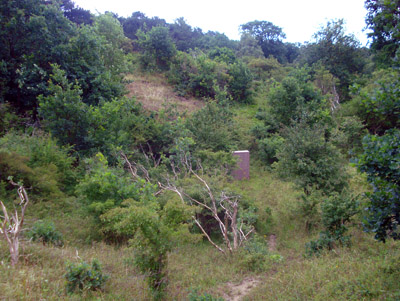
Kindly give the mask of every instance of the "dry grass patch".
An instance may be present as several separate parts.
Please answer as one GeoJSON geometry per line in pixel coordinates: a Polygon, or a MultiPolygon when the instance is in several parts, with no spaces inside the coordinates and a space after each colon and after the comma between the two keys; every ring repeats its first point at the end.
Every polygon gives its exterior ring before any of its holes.
{"type": "Polygon", "coordinates": [[[189,96],[189,98],[180,96],[175,92],[172,86],[168,85],[167,81],[163,75],[131,75],[126,76],[126,80],[129,82],[126,87],[127,88],[129,97],[135,96],[137,100],[141,103],[145,109],[153,111],[158,111],[164,108],[168,104],[172,104],[177,106],[178,111],[190,113],[197,110],[203,106],[205,102],[189,96]]]}

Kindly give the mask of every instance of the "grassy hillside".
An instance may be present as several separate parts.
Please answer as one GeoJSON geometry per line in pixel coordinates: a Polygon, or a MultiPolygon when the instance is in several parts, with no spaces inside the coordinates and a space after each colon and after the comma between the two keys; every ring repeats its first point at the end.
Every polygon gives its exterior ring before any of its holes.
{"type": "MultiPolygon", "coordinates": [[[[252,157],[250,180],[227,182],[226,186],[239,193],[251,204],[256,207],[259,218],[257,229],[262,240],[268,247],[269,260],[259,269],[258,262],[251,268],[252,262],[247,260],[246,252],[242,251],[230,256],[225,256],[205,241],[195,244],[176,245],[168,257],[167,275],[169,283],[166,295],[166,300],[215,300],[210,297],[230,300],[286,300],[333,299],[337,300],[384,299],[395,299],[400,297],[398,282],[400,274],[400,263],[399,242],[390,241],[385,244],[375,241],[370,235],[363,232],[360,218],[354,219],[350,229],[352,236],[350,247],[335,247],[333,251],[309,258],[304,256],[306,242],[317,237],[321,226],[318,220],[309,232],[306,228],[305,220],[301,208],[300,193],[293,184],[279,179],[273,170],[265,168],[252,157]]],[[[64,246],[58,247],[24,240],[18,270],[9,267],[7,246],[4,240],[0,240],[0,299],[17,300],[82,300],[147,300],[152,298],[143,275],[134,267],[132,250],[123,245],[117,246],[95,241],[97,235],[92,229],[94,221],[77,204],[77,200],[72,197],[58,204],[42,201],[28,206],[26,227],[31,228],[35,220],[42,218],[51,219],[64,237],[64,246]],[[86,292],[82,294],[66,294],[65,283],[66,264],[84,261],[89,262],[95,257],[101,262],[104,273],[109,276],[104,291],[86,292]]],[[[202,106],[203,101],[178,97],[162,77],[154,76],[132,76],[128,89],[147,109],[158,110],[165,103],[175,103],[180,111],[194,111],[202,106]]],[[[238,106],[234,108],[236,115],[235,119],[240,125],[240,136],[245,138],[240,147],[249,148],[252,144],[250,130],[258,121],[254,118],[258,105],[238,106]]],[[[352,170],[351,190],[360,195],[366,188],[365,179],[352,170]]]]}

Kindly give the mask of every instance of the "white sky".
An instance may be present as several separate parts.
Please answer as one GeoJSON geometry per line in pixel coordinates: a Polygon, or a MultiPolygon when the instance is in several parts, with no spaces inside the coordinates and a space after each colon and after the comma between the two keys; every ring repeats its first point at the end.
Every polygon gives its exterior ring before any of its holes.
{"type": "Polygon", "coordinates": [[[240,36],[238,29],[240,25],[254,20],[269,21],[282,28],[287,37],[286,42],[301,42],[310,41],[313,34],[322,26],[332,19],[345,19],[347,32],[355,34],[357,38],[364,46],[367,42],[366,32],[364,32],[366,11],[364,7],[364,0],[246,0],[242,1],[226,0],[199,0],[195,1],[185,0],[143,0],[139,1],[129,0],[73,0],[77,5],[94,13],[103,13],[110,10],[120,16],[129,17],[133,12],[140,11],[148,17],[158,17],[164,19],[169,23],[173,23],[176,18],[183,17],[190,26],[201,28],[205,33],[209,30],[225,33],[231,39],[239,40],[240,36]]]}

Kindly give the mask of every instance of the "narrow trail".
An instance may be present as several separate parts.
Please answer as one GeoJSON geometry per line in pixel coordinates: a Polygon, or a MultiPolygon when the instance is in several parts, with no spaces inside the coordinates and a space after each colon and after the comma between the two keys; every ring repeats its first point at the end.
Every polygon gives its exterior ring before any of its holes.
{"type": "Polygon", "coordinates": [[[244,297],[254,288],[261,282],[261,277],[249,277],[244,279],[241,283],[237,284],[232,284],[234,283],[228,282],[226,285],[227,293],[224,293],[224,299],[227,300],[237,301],[242,300],[243,296],[244,297]]]}
{"type": "MultiPolygon", "coordinates": [[[[249,292],[260,284],[262,280],[265,276],[261,276],[254,277],[247,277],[240,282],[239,284],[235,284],[231,282],[226,283],[226,293],[223,294],[223,298],[228,301],[238,301],[242,300],[245,296],[249,294],[249,292]]],[[[268,249],[272,252],[276,251],[277,242],[275,234],[271,234],[268,239],[268,249]]]]}

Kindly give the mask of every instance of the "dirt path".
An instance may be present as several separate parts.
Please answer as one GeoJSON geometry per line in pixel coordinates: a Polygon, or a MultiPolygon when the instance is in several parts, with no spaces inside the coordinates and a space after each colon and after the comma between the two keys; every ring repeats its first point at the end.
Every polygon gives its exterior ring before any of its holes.
{"type": "Polygon", "coordinates": [[[245,278],[242,282],[238,284],[234,284],[230,282],[227,283],[226,286],[227,293],[224,293],[224,299],[227,300],[238,301],[242,299],[245,296],[255,287],[262,281],[259,277],[247,277],[249,278],[245,278]]]}
{"type": "MultiPolygon", "coordinates": [[[[224,299],[228,301],[237,301],[241,300],[253,289],[262,281],[262,275],[257,277],[248,277],[242,280],[239,284],[235,284],[229,281],[226,285],[226,293],[223,294],[224,299]]],[[[268,248],[270,252],[275,252],[277,245],[277,239],[275,234],[271,234],[268,239],[268,248]]]]}

